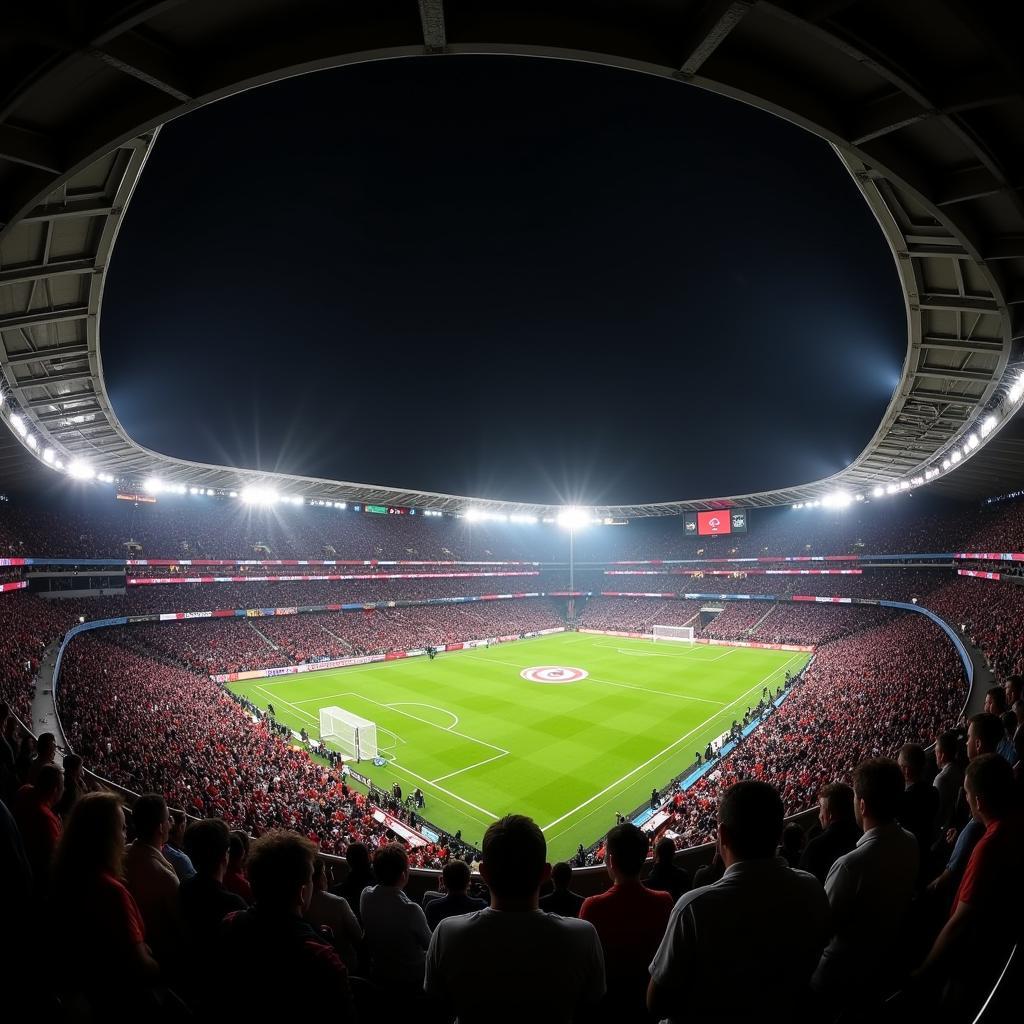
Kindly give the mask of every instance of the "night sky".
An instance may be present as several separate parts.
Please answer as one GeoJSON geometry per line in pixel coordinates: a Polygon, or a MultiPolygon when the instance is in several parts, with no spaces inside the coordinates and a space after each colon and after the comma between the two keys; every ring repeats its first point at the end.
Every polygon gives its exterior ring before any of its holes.
{"type": "Polygon", "coordinates": [[[215,104],[164,127],[131,204],[112,258],[101,319],[104,371],[116,413],[140,444],[183,458],[444,492],[554,502],[635,502],[736,493],[800,483],[842,469],[873,435],[898,378],[906,344],[905,314],[893,260],[879,228],[845,169],[824,142],[767,114],[672,81],[586,65],[510,58],[445,57],[375,63],[294,79],[215,104]]]}

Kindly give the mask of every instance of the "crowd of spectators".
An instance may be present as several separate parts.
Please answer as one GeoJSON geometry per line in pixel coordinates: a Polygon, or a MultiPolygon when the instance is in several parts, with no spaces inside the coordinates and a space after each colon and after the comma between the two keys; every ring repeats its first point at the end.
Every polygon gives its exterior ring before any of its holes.
{"type": "Polygon", "coordinates": [[[696,627],[700,609],[698,602],[669,599],[599,597],[590,599],[581,607],[577,606],[578,623],[581,628],[612,630],[627,632],[649,633],[654,624],[682,626],[689,625],[696,627]]]}

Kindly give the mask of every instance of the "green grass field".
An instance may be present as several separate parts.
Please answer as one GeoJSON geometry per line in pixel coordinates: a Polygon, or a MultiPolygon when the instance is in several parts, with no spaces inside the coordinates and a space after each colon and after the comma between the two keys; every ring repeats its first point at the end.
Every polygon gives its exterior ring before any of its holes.
{"type": "Polygon", "coordinates": [[[786,670],[798,672],[808,655],[756,649],[663,644],[599,635],[567,633],[474,650],[361,666],[231,684],[231,689],[261,706],[273,702],[279,719],[319,736],[319,708],[334,705],[376,722],[380,752],[390,762],[381,768],[364,761],[358,769],[386,789],[397,780],[407,794],[418,784],[426,796],[424,816],[478,846],[488,823],[511,811],[531,815],[544,829],[552,861],[572,854],[580,841],[587,846],[614,824],[617,810],[625,814],[693,762],[694,755],[757,702],[764,686],[778,687],[786,670]],[[548,684],[525,680],[519,672],[539,665],[584,669],[589,676],[575,682],[548,684]]]}

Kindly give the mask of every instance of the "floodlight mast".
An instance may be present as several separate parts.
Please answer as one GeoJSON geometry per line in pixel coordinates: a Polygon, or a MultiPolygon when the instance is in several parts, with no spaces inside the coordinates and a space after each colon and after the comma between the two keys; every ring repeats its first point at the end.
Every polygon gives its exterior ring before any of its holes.
{"type": "Polygon", "coordinates": [[[569,529],[569,590],[571,594],[575,591],[574,574],[575,565],[574,546],[575,531],[577,527],[582,526],[590,522],[590,516],[584,510],[574,506],[567,506],[558,514],[557,519],[558,524],[569,529]]]}

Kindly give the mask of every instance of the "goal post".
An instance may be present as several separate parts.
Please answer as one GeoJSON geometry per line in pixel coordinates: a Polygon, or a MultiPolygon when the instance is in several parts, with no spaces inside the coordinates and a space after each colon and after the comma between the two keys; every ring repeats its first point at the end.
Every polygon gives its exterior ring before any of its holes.
{"type": "Polygon", "coordinates": [[[694,627],[687,626],[652,625],[654,643],[663,642],[694,643],[694,627]]]}
{"type": "Polygon", "coordinates": [[[337,707],[333,706],[319,709],[320,736],[321,742],[330,742],[336,745],[344,755],[358,761],[376,758],[378,754],[376,723],[337,707]]]}

